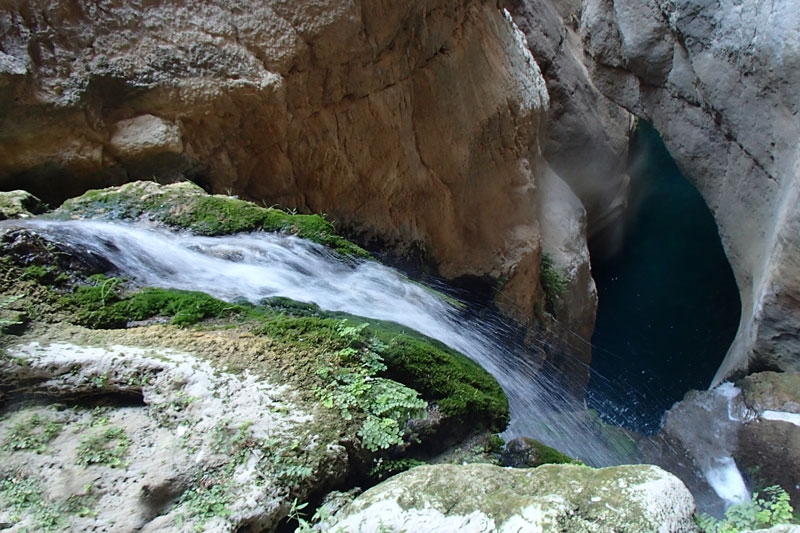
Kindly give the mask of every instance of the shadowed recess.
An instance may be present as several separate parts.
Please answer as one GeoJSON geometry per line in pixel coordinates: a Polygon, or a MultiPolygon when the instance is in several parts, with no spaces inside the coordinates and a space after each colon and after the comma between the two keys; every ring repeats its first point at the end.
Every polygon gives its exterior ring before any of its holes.
{"type": "Polygon", "coordinates": [[[589,389],[589,403],[607,420],[639,431],[650,432],[657,430],[663,413],[689,390],[707,388],[734,337],[738,325],[741,305],[733,273],[724,253],[713,217],[700,194],[680,172],[664,146],[658,133],[651,125],[641,121],[631,142],[629,169],[631,177],[629,208],[613,237],[601,236],[590,244],[599,299],[592,363],[593,375],[589,389]]]}

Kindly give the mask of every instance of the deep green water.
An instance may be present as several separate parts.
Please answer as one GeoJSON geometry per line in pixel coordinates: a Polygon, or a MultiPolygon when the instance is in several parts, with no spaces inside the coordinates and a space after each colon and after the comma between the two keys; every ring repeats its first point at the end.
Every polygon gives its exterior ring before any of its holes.
{"type": "Polygon", "coordinates": [[[630,173],[632,182],[628,210],[622,222],[622,230],[615,238],[605,235],[591,243],[593,273],[598,287],[599,305],[593,344],[592,378],[589,389],[589,403],[607,419],[631,428],[648,432],[656,430],[664,411],[691,389],[706,389],[735,335],[740,313],[740,302],[733,274],[722,249],[714,219],[699,193],[681,174],[663,144],[656,130],[642,122],[631,145],[630,173]]]}

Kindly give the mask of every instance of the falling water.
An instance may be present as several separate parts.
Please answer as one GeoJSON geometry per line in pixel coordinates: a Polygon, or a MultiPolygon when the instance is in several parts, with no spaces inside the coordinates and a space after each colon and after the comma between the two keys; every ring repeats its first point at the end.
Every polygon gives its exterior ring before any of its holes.
{"type": "Polygon", "coordinates": [[[50,240],[103,257],[115,266],[121,275],[145,286],[201,291],[227,301],[245,300],[256,304],[268,297],[284,297],[316,304],[324,309],[398,323],[431,337],[470,357],[495,377],[508,396],[512,421],[503,436],[507,439],[523,435],[535,438],[595,466],[618,464],[630,458],[625,455],[631,448],[624,435],[604,430],[587,412],[581,401],[570,396],[546,363],[522,347],[500,341],[510,336],[508,327],[499,320],[482,320],[466,317],[459,309],[431,291],[409,280],[396,271],[373,261],[343,261],[322,246],[294,237],[265,233],[240,234],[222,237],[201,237],[138,225],[116,224],[94,221],[37,221],[11,224],[28,227],[50,240]]]}

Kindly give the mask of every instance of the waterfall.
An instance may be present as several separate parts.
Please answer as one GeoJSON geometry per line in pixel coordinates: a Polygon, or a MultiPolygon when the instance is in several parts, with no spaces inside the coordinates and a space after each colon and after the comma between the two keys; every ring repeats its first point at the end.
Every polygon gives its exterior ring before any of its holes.
{"type": "Polygon", "coordinates": [[[434,292],[411,281],[395,270],[371,260],[343,261],[322,246],[296,237],[261,232],[218,237],[200,237],[149,226],[95,221],[32,221],[3,222],[0,227],[27,227],[49,240],[107,259],[118,270],[117,274],[143,286],[201,291],[223,300],[258,302],[270,297],[284,297],[315,304],[324,309],[398,323],[439,341],[471,358],[495,377],[510,400],[511,422],[503,437],[530,436],[594,466],[620,464],[631,447],[624,435],[599,431],[600,423],[588,414],[581,400],[570,396],[547,363],[521,346],[502,341],[509,336],[509,327],[500,320],[484,320],[468,317],[456,306],[434,292]]]}
{"type": "MultiPolygon", "coordinates": [[[[513,342],[519,336],[500,317],[487,318],[473,316],[441,295],[410,280],[395,270],[370,260],[343,260],[323,246],[291,236],[260,232],[219,237],[201,237],[140,224],[91,221],[28,221],[0,221],[0,231],[24,227],[51,241],[109,262],[118,271],[109,273],[125,277],[137,285],[200,291],[226,301],[246,301],[256,304],[269,297],[283,297],[314,304],[323,309],[394,322],[431,337],[468,356],[494,376],[508,397],[512,419],[503,436],[506,440],[519,436],[529,436],[594,466],[607,466],[643,460],[638,451],[644,441],[636,441],[626,432],[601,424],[580,398],[573,397],[555,369],[539,354],[531,352],[531,342],[513,342]]],[[[728,450],[728,438],[743,415],[732,411],[738,390],[724,387],[702,394],[703,401],[671,412],[666,421],[685,446],[679,450],[668,444],[656,446],[658,453],[645,458],[677,473],[671,466],[685,462],[684,449],[690,453],[696,468],[679,474],[686,483],[695,487],[695,496],[711,497],[730,503],[746,497],[746,488],[728,450]]],[[[648,438],[665,443],[660,434],[648,438]]],[[[595,375],[593,379],[614,380],[595,375]]]]}

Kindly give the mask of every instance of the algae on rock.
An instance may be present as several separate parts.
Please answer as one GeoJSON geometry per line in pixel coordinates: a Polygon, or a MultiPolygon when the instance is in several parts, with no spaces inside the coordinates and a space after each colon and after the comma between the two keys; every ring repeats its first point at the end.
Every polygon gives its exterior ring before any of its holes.
{"type": "Polygon", "coordinates": [[[368,252],[336,234],[332,224],[319,215],[291,214],[275,208],[265,207],[229,196],[209,195],[198,186],[190,182],[182,182],[163,186],[153,182],[139,181],[116,187],[90,191],[76,198],[69,199],[50,215],[55,218],[89,218],[109,220],[130,220],[143,219],[161,223],[171,227],[188,230],[194,234],[208,236],[224,235],[250,231],[286,232],[327,246],[345,256],[367,258],[368,252]]]}
{"type": "Polygon", "coordinates": [[[498,531],[567,531],[581,533],[614,531],[632,533],[647,531],[667,533],[697,532],[693,519],[694,501],[688,490],[677,478],[657,467],[648,465],[626,466],[597,469],[574,465],[546,465],[533,469],[506,469],[484,464],[421,466],[398,475],[365,492],[323,525],[327,530],[374,531],[380,527],[412,531],[432,530],[481,532],[498,531]]]}

